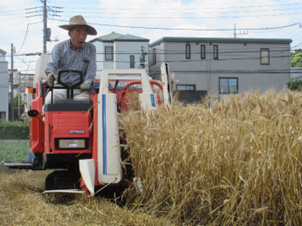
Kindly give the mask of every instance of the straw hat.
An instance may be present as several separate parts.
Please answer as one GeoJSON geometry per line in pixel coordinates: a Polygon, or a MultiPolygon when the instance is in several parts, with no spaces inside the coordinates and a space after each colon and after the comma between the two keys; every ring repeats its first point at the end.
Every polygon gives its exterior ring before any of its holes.
{"type": "Polygon", "coordinates": [[[66,30],[70,30],[74,27],[80,25],[86,26],[87,28],[87,34],[90,35],[96,35],[97,33],[97,31],[91,26],[87,24],[83,16],[79,15],[73,17],[71,17],[69,21],[69,24],[67,25],[60,25],[59,27],[66,30]]]}

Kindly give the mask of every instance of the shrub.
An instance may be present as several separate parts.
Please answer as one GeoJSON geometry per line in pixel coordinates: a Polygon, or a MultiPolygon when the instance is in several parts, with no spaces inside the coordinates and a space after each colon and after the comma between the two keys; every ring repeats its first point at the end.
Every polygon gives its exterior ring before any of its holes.
{"type": "Polygon", "coordinates": [[[29,135],[29,126],[25,124],[17,122],[0,122],[0,139],[27,139],[29,135]]]}
{"type": "Polygon", "coordinates": [[[301,91],[302,87],[302,80],[292,80],[294,81],[290,81],[286,83],[288,89],[292,90],[293,91],[301,91]]]}

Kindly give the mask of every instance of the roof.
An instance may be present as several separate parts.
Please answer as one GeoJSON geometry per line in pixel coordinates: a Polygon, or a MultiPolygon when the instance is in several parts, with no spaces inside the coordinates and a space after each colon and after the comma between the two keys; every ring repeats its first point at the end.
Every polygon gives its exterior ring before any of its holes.
{"type": "Polygon", "coordinates": [[[143,38],[138,36],[127,34],[125,35],[113,32],[107,35],[98,37],[90,41],[91,42],[99,41],[104,42],[124,41],[140,41],[149,42],[149,39],[143,38]]]}
{"type": "Polygon", "coordinates": [[[6,53],[4,50],[0,49],[0,54],[5,55],[6,53]]]}
{"type": "Polygon", "coordinates": [[[211,43],[251,43],[280,44],[289,44],[293,41],[290,39],[270,39],[250,38],[209,38],[203,37],[205,38],[195,37],[164,37],[150,44],[151,48],[152,47],[159,44],[163,42],[192,42],[211,43]]]}

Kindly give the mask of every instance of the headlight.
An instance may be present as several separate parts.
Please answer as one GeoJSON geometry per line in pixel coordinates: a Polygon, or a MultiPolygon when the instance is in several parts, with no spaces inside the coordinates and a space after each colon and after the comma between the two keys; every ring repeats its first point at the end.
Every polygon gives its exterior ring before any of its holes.
{"type": "Polygon", "coordinates": [[[68,149],[72,150],[87,149],[88,149],[88,139],[78,138],[80,139],[72,139],[62,138],[59,138],[55,139],[55,145],[57,150],[64,150],[68,149]]]}

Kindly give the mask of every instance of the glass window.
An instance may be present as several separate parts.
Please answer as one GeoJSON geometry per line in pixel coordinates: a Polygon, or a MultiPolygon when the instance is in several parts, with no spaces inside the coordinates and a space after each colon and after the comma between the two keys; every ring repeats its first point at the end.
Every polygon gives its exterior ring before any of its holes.
{"type": "Polygon", "coordinates": [[[176,90],[183,91],[195,91],[196,90],[196,86],[194,85],[183,85],[179,84],[177,85],[176,86],[176,90]]]}
{"type": "Polygon", "coordinates": [[[213,45],[213,59],[217,60],[218,58],[218,45],[213,45]]]}
{"type": "Polygon", "coordinates": [[[108,61],[113,61],[113,47],[111,46],[105,46],[105,60],[108,61]]]}
{"type": "Polygon", "coordinates": [[[135,56],[134,55],[130,55],[130,68],[135,68],[135,56]]]}
{"type": "Polygon", "coordinates": [[[262,65],[269,65],[270,63],[270,56],[269,49],[260,49],[260,56],[261,54],[260,59],[261,66],[262,65]]]}
{"type": "Polygon", "coordinates": [[[191,59],[191,48],[190,44],[186,44],[186,59],[191,59]]]}
{"type": "Polygon", "coordinates": [[[219,93],[222,94],[229,94],[234,93],[232,94],[238,93],[238,78],[219,78],[219,93]]]}
{"type": "Polygon", "coordinates": [[[201,45],[201,59],[206,59],[206,46],[205,45],[201,45]]]}

